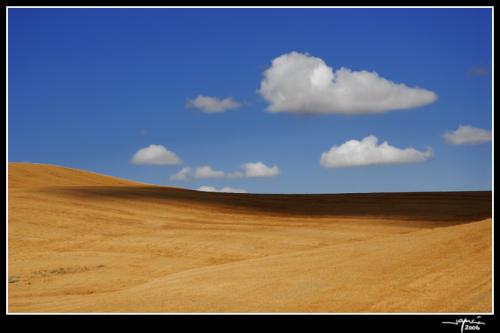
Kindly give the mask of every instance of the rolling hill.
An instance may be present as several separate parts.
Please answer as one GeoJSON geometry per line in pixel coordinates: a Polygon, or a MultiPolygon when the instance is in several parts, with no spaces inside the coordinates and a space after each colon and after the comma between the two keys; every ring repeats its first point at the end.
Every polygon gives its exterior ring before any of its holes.
{"type": "Polygon", "coordinates": [[[213,193],[143,184],[74,169],[40,164],[8,163],[8,308],[10,312],[369,312],[492,312],[492,247],[491,192],[374,193],[370,194],[297,195],[213,193]]]}

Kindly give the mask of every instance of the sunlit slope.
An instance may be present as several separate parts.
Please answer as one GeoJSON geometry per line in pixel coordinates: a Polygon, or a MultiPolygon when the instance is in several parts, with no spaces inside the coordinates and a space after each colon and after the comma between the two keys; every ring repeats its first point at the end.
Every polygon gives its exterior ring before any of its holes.
{"type": "Polygon", "coordinates": [[[491,312],[491,192],[324,195],[265,195],[210,193],[140,184],[78,170],[38,164],[10,163],[9,168],[9,311],[18,312],[215,312],[310,312],[491,312]]]}
{"type": "Polygon", "coordinates": [[[98,174],[76,169],[44,164],[20,163],[9,163],[9,189],[54,186],[76,186],[80,185],[87,186],[92,186],[99,185],[103,186],[108,185],[114,186],[121,185],[130,185],[139,184],[133,182],[113,177],[98,174]]]}

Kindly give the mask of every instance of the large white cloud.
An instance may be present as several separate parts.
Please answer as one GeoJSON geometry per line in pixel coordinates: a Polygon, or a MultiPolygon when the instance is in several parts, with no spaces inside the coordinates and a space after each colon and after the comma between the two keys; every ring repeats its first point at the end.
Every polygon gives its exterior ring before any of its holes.
{"type": "Polygon", "coordinates": [[[460,125],[457,130],[453,131],[447,131],[443,136],[446,141],[452,144],[458,145],[467,144],[478,144],[485,143],[491,141],[492,137],[492,133],[489,131],[484,129],[478,128],[468,125],[460,125]]]}
{"type": "Polygon", "coordinates": [[[196,98],[188,101],[188,106],[197,108],[206,113],[218,113],[223,112],[227,110],[235,109],[240,107],[240,103],[230,97],[222,99],[217,98],[208,96],[198,95],[196,98]]]}
{"type": "Polygon", "coordinates": [[[266,166],[265,164],[259,161],[260,162],[250,163],[246,163],[242,165],[243,170],[244,169],[246,178],[247,177],[271,177],[279,175],[280,173],[279,166],[275,165],[271,167],[266,166]]]}
{"type": "Polygon", "coordinates": [[[326,114],[333,113],[355,114],[378,113],[392,110],[413,108],[431,103],[437,99],[437,95],[431,91],[419,88],[412,88],[402,84],[398,84],[381,77],[376,72],[362,71],[355,71],[342,67],[334,72],[322,59],[298,52],[292,52],[275,58],[272,62],[272,66],[264,72],[259,92],[270,104],[266,110],[270,112],[288,112],[326,114]]]}
{"type": "Polygon", "coordinates": [[[173,152],[161,145],[152,144],[147,147],[140,149],[135,153],[131,160],[132,164],[145,165],[172,165],[181,163],[181,159],[173,152]]]}
{"type": "Polygon", "coordinates": [[[216,188],[212,186],[208,186],[204,185],[205,186],[201,186],[197,189],[200,191],[211,192],[218,192],[237,193],[247,193],[249,192],[243,189],[233,188],[227,186],[222,188],[219,190],[216,188]]]}
{"type": "Polygon", "coordinates": [[[356,140],[350,140],[339,146],[332,146],[329,151],[322,153],[320,160],[320,165],[326,168],[334,168],[351,167],[375,165],[413,163],[424,162],[433,155],[431,147],[424,151],[419,151],[413,148],[400,149],[389,145],[387,140],[379,145],[377,137],[370,135],[360,141],[356,140]]]}
{"type": "Polygon", "coordinates": [[[209,166],[200,166],[202,167],[197,167],[194,173],[194,177],[203,179],[206,178],[218,178],[225,177],[225,172],[223,171],[215,170],[213,169],[209,166]]]}

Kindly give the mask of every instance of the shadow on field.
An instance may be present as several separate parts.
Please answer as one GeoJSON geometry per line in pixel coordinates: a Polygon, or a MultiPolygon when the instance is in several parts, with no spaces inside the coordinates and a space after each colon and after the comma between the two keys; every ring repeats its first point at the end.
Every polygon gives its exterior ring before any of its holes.
{"type": "Polygon", "coordinates": [[[439,220],[460,223],[490,218],[492,214],[492,191],[446,192],[377,193],[355,194],[250,194],[206,192],[167,187],[153,186],[80,186],[78,187],[59,187],[45,188],[43,192],[57,193],[89,199],[106,200],[106,199],[161,203],[172,205],[201,205],[236,212],[286,216],[297,216],[326,217],[330,216],[357,217],[372,217],[435,221],[439,220]]]}

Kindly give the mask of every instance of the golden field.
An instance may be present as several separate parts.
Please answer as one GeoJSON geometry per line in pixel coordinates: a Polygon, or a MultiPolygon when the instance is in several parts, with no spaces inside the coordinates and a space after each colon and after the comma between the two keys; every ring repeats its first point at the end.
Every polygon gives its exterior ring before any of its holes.
{"type": "Polygon", "coordinates": [[[278,195],[213,193],[141,184],[79,170],[40,164],[8,163],[8,312],[350,312],[492,312],[492,248],[491,192],[454,192],[312,195],[278,195]]]}

